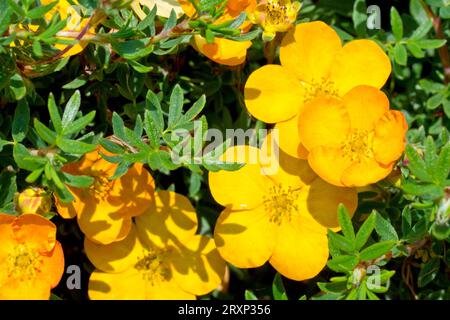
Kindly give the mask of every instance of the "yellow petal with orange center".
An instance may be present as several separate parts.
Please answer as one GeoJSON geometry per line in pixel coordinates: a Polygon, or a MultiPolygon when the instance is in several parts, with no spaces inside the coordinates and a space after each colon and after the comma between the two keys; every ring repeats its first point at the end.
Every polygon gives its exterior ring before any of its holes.
{"type": "Polygon", "coordinates": [[[262,203],[262,197],[270,184],[269,178],[262,174],[262,169],[259,164],[260,158],[260,151],[256,148],[248,146],[237,146],[227,149],[221,159],[222,161],[231,162],[246,163],[243,167],[235,171],[227,171],[223,170],[216,172],[209,172],[209,185],[212,196],[217,202],[224,206],[229,206],[236,210],[254,208],[262,203]]]}
{"type": "Polygon", "coordinates": [[[269,213],[265,211],[263,205],[252,210],[242,211],[232,211],[226,208],[220,215],[215,226],[214,237],[217,248],[222,257],[230,263],[240,268],[251,268],[258,267],[264,264],[271,256],[278,237],[278,226],[270,221],[270,217],[269,213]]]}
{"type": "Polygon", "coordinates": [[[389,101],[386,95],[381,91],[373,87],[367,86],[358,86],[349,91],[343,98],[348,113],[350,118],[351,128],[356,129],[370,131],[374,129],[376,124],[383,114],[389,110],[389,101]]]}
{"type": "Polygon", "coordinates": [[[265,65],[252,73],[247,80],[244,93],[247,110],[256,118],[267,123],[274,123],[287,120],[298,114],[303,104],[304,90],[293,74],[289,69],[278,65],[265,65]]]}
{"type": "Polygon", "coordinates": [[[300,141],[310,152],[314,147],[323,145],[330,146],[339,146],[346,138],[350,128],[350,119],[347,111],[341,100],[329,97],[319,97],[306,104],[302,112],[299,117],[299,133],[300,141]]]}
{"type": "Polygon", "coordinates": [[[373,145],[374,156],[377,161],[385,165],[388,165],[399,159],[403,152],[405,147],[405,135],[408,128],[404,115],[400,111],[392,110],[383,115],[376,124],[373,145]]]}
{"type": "Polygon", "coordinates": [[[320,21],[313,21],[315,22],[301,23],[287,33],[282,42],[280,50],[280,56],[281,64],[296,75],[300,79],[309,83],[314,82],[319,82],[328,77],[336,55],[341,49],[341,40],[335,31],[328,25],[320,21]]]}
{"type": "Polygon", "coordinates": [[[245,62],[247,51],[248,48],[252,45],[251,41],[235,41],[223,38],[216,37],[213,44],[207,43],[206,39],[198,35],[194,35],[194,48],[201,53],[213,61],[219,64],[230,66],[236,66],[241,64],[245,62]]]}
{"type": "Polygon", "coordinates": [[[390,60],[383,50],[374,41],[368,40],[355,40],[346,44],[337,56],[335,62],[334,60],[330,78],[341,96],[345,94],[354,87],[361,85],[368,85],[377,88],[381,88],[387,80],[391,72],[391,65],[390,60]]]}
{"type": "Polygon", "coordinates": [[[159,191],[155,193],[154,200],[149,209],[142,215],[135,218],[138,233],[141,240],[147,247],[155,247],[164,248],[171,241],[180,244],[190,240],[194,235],[197,229],[198,224],[196,212],[189,199],[182,195],[171,191],[159,191]]]}
{"type": "Polygon", "coordinates": [[[173,277],[176,282],[184,291],[197,295],[203,295],[208,293],[217,288],[222,281],[226,270],[226,264],[219,254],[217,250],[213,239],[206,236],[196,235],[188,241],[178,245],[175,251],[170,254],[170,259],[173,277]]]}

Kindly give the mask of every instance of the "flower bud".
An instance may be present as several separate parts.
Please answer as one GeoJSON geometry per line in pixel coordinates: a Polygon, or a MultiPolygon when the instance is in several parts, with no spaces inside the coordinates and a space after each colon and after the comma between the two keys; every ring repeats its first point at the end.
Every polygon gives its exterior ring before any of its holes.
{"type": "Polygon", "coordinates": [[[43,215],[47,214],[51,208],[51,198],[49,194],[45,190],[38,188],[30,187],[21,192],[18,197],[17,201],[19,209],[21,213],[33,213],[43,215]]]}

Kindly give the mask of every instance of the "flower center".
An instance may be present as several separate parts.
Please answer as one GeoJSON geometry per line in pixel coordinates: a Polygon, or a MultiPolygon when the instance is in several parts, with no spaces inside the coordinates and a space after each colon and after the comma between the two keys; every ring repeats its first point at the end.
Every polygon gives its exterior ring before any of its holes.
{"type": "Polygon", "coordinates": [[[343,143],[341,147],[345,155],[353,161],[361,161],[361,158],[365,157],[368,158],[373,158],[373,147],[372,149],[373,141],[373,137],[374,133],[366,130],[360,130],[356,129],[351,131],[348,136],[346,141],[343,143]]]}
{"type": "Polygon", "coordinates": [[[21,280],[30,279],[34,277],[39,270],[42,260],[39,254],[30,248],[25,244],[20,244],[16,246],[8,256],[6,260],[7,268],[7,273],[8,277],[12,277],[17,278],[21,280]]]}
{"type": "Polygon", "coordinates": [[[265,210],[270,213],[270,221],[274,223],[279,225],[284,220],[290,220],[292,213],[298,210],[298,206],[296,205],[296,201],[298,197],[298,190],[294,190],[290,187],[286,188],[278,185],[271,187],[269,193],[264,197],[263,201],[265,210]]]}
{"type": "Polygon", "coordinates": [[[306,91],[304,102],[305,103],[312,101],[314,98],[322,96],[330,96],[335,98],[339,98],[339,95],[337,90],[335,87],[334,82],[328,79],[324,78],[321,79],[323,80],[319,81],[312,80],[309,84],[305,85],[306,91]]]}
{"type": "Polygon", "coordinates": [[[113,187],[113,181],[109,180],[109,179],[106,175],[102,173],[95,172],[89,175],[95,179],[93,183],[90,187],[90,191],[95,192],[96,196],[102,199],[105,199],[110,193],[113,187]]]}
{"type": "Polygon", "coordinates": [[[140,271],[144,280],[152,283],[154,281],[158,279],[168,279],[170,276],[170,270],[165,263],[165,259],[168,252],[166,251],[144,250],[141,256],[139,257],[137,262],[134,267],[139,271],[140,271]]]}

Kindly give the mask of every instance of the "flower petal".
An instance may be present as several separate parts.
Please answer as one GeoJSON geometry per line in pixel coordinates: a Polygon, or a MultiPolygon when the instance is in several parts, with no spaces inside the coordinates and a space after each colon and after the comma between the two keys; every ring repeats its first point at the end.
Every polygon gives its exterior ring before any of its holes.
{"type": "Polygon", "coordinates": [[[295,116],[288,120],[282,122],[278,122],[273,129],[278,130],[279,137],[277,140],[279,148],[284,152],[293,157],[301,159],[307,159],[308,155],[308,152],[300,141],[298,125],[299,121],[299,116],[295,116]]]}
{"type": "Polygon", "coordinates": [[[161,190],[155,193],[155,199],[150,208],[142,215],[135,218],[138,235],[143,244],[149,247],[155,246],[163,249],[170,241],[178,241],[182,244],[193,237],[197,229],[198,224],[196,212],[189,199],[184,196],[174,192],[161,190]]]}
{"type": "Polygon", "coordinates": [[[400,111],[392,110],[385,113],[379,120],[376,125],[373,143],[373,148],[375,159],[379,162],[385,165],[388,165],[400,158],[405,148],[405,135],[408,128],[404,115],[400,111]]]}
{"type": "Polygon", "coordinates": [[[277,142],[281,140],[276,133],[276,128],[269,133],[264,141],[260,151],[261,158],[260,162],[264,173],[269,177],[277,184],[279,184],[287,188],[290,187],[294,189],[304,186],[314,180],[317,176],[311,168],[306,160],[299,159],[286,153],[278,147],[277,142]]]}
{"type": "Polygon", "coordinates": [[[252,210],[244,211],[233,211],[226,209],[221,213],[215,226],[214,237],[217,248],[222,257],[227,261],[240,268],[252,268],[261,266],[270,258],[278,235],[277,226],[271,222],[269,214],[261,206],[252,210]]]}
{"type": "Polygon", "coordinates": [[[16,241],[20,243],[24,243],[41,253],[49,253],[54,249],[56,242],[56,227],[53,223],[39,215],[33,214],[25,214],[20,216],[12,223],[12,227],[16,241]]]}
{"type": "Polygon", "coordinates": [[[0,244],[1,242],[0,249],[0,265],[4,264],[4,261],[11,251],[16,243],[16,241],[14,238],[14,232],[13,234],[12,224],[16,218],[16,217],[8,214],[0,213],[0,244]]]}
{"type": "Polygon", "coordinates": [[[336,186],[344,186],[341,180],[343,173],[352,163],[350,159],[344,155],[340,147],[317,146],[309,152],[308,162],[316,174],[321,178],[327,182],[336,186]]]}
{"type": "Polygon", "coordinates": [[[351,128],[355,129],[371,131],[375,128],[375,125],[385,112],[389,111],[389,101],[386,95],[381,91],[373,87],[363,85],[351,89],[343,98],[348,113],[350,118],[351,128]]]}
{"type": "Polygon", "coordinates": [[[235,171],[227,171],[223,170],[216,172],[209,172],[209,186],[212,195],[217,202],[224,206],[230,206],[234,209],[244,209],[253,208],[261,204],[262,200],[262,196],[270,185],[270,180],[263,173],[259,164],[260,158],[260,153],[259,149],[249,146],[236,146],[227,149],[222,157],[222,161],[231,162],[246,163],[246,165],[235,171]]]}
{"type": "Polygon", "coordinates": [[[335,228],[339,227],[339,224],[337,216],[338,205],[341,203],[345,205],[349,212],[350,216],[353,216],[358,204],[358,198],[356,189],[337,187],[326,182],[319,178],[318,178],[313,181],[311,185],[302,188],[301,193],[301,197],[305,200],[301,208],[306,211],[318,222],[326,228],[335,228]]]}
{"type": "Polygon", "coordinates": [[[89,259],[94,265],[98,269],[105,272],[118,273],[122,272],[134,266],[143,252],[143,248],[137,236],[136,228],[132,227],[128,235],[125,239],[106,245],[98,244],[89,240],[88,238],[85,238],[84,245],[85,252],[89,259]]]}
{"type": "Polygon", "coordinates": [[[305,147],[310,151],[317,146],[339,146],[346,138],[350,128],[349,116],[342,101],[331,97],[318,97],[305,105],[303,111],[299,117],[299,132],[300,140],[305,147]]]}
{"type": "Polygon", "coordinates": [[[244,63],[246,58],[247,50],[252,45],[252,41],[235,41],[223,38],[216,37],[213,43],[210,44],[206,42],[206,39],[198,35],[194,35],[194,48],[201,53],[213,61],[219,64],[230,66],[236,66],[244,63]]]}
{"type": "Polygon", "coordinates": [[[30,280],[26,279],[21,281],[14,278],[10,278],[9,280],[1,284],[0,296],[0,300],[48,300],[50,297],[50,284],[40,278],[35,278],[30,280]]]}
{"type": "Polygon", "coordinates": [[[383,166],[378,163],[375,159],[371,158],[361,158],[359,162],[355,162],[346,169],[342,174],[341,181],[345,186],[354,187],[352,186],[360,187],[375,183],[387,177],[392,170],[393,164],[387,166],[383,166]]]}
{"type": "Polygon", "coordinates": [[[328,77],[330,71],[336,55],[341,49],[341,42],[339,37],[335,31],[328,25],[320,21],[313,21],[315,22],[300,23],[284,37],[280,50],[280,59],[283,66],[295,73],[298,78],[309,83],[316,81],[320,81],[324,78],[328,77]]]}
{"type": "Polygon", "coordinates": [[[287,278],[300,281],[312,278],[318,274],[325,266],[328,259],[328,241],[325,227],[321,231],[315,230],[315,226],[310,227],[307,221],[304,221],[303,216],[293,214],[290,220],[283,220],[279,227],[278,238],[269,262],[277,271],[287,278]]]}
{"type": "Polygon", "coordinates": [[[217,288],[222,281],[226,270],[226,264],[219,254],[215,246],[214,240],[206,236],[197,235],[189,241],[178,246],[178,250],[171,254],[172,272],[174,279],[183,290],[196,295],[203,295],[208,293],[217,288]]]}
{"type": "Polygon", "coordinates": [[[91,275],[89,281],[88,293],[91,300],[142,300],[146,299],[146,283],[141,274],[136,269],[132,268],[120,273],[108,273],[95,270],[91,275]]]}
{"type": "Polygon", "coordinates": [[[51,254],[41,256],[42,260],[42,264],[40,268],[40,277],[50,284],[51,288],[56,287],[60,281],[64,273],[65,269],[64,253],[60,242],[57,241],[55,246],[51,254]]]}
{"type": "Polygon", "coordinates": [[[274,123],[287,120],[291,118],[298,113],[303,104],[304,90],[300,83],[288,69],[278,65],[265,65],[252,73],[249,77],[245,85],[245,89],[244,93],[247,110],[256,118],[267,123],[274,123]]]}
{"type": "Polygon", "coordinates": [[[337,56],[333,64],[330,79],[333,81],[341,96],[345,94],[354,87],[361,85],[368,85],[379,89],[385,84],[391,72],[391,65],[390,60],[383,50],[374,41],[362,39],[364,40],[355,40],[350,42],[345,45],[337,56]]]}

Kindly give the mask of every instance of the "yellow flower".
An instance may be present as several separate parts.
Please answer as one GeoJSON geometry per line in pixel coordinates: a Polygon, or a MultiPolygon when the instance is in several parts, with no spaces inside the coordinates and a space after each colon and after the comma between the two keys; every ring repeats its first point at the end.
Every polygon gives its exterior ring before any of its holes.
{"type": "Polygon", "coordinates": [[[335,187],[318,178],[309,167],[306,161],[291,157],[280,151],[278,162],[275,157],[276,153],[269,148],[272,143],[269,136],[261,150],[248,146],[240,146],[229,148],[223,156],[223,161],[247,163],[244,167],[236,171],[209,172],[209,184],[212,195],[216,201],[225,207],[216,224],[214,236],[219,252],[225,260],[240,268],[252,268],[261,266],[268,261],[279,272],[290,279],[303,280],[316,276],[326,264],[328,256],[327,228],[338,228],[337,211],[338,203],[344,203],[352,215],[357,205],[357,192],[353,189],[335,187]],[[269,173],[268,169],[273,170],[275,160],[278,164],[278,170],[269,173]],[[271,151],[267,157],[267,150],[271,151]]]}
{"type": "Polygon", "coordinates": [[[301,158],[305,156],[298,140],[296,116],[300,113],[304,103],[320,96],[342,97],[354,87],[360,85],[369,85],[380,89],[389,77],[391,70],[390,60],[381,48],[374,42],[370,40],[354,40],[342,46],[340,38],[332,28],[320,21],[299,24],[284,36],[280,50],[281,65],[267,65],[258,69],[250,75],[245,87],[245,101],[248,111],[256,118],[268,123],[277,123],[275,128],[279,129],[280,139],[280,148],[292,156],[301,158]]]}
{"type": "Polygon", "coordinates": [[[338,186],[365,186],[378,181],[388,176],[396,162],[403,152],[405,145],[405,134],[407,130],[407,124],[401,111],[389,110],[389,101],[385,94],[371,86],[358,86],[351,90],[340,99],[329,97],[319,97],[304,106],[303,111],[299,117],[299,137],[302,144],[309,152],[308,161],[313,170],[325,181],[338,186]]]}
{"type": "MultiPolygon", "coordinates": [[[[205,38],[199,35],[194,35],[193,47],[198,51],[213,61],[217,63],[229,66],[235,66],[244,63],[246,58],[247,50],[252,45],[252,41],[235,41],[223,38],[216,37],[214,43],[211,44],[207,42],[205,38]]],[[[243,12],[251,10],[256,6],[256,0],[229,0],[226,5],[225,11],[222,17],[214,23],[219,24],[235,19],[243,12]]],[[[191,3],[187,0],[179,0],[180,5],[187,16],[191,17],[195,15],[195,10],[191,3]]],[[[241,30],[248,30],[252,25],[247,22],[241,26],[241,30]]]]}
{"type": "Polygon", "coordinates": [[[277,32],[287,32],[294,24],[301,7],[301,3],[297,1],[285,0],[261,0],[258,4],[254,11],[249,14],[249,18],[252,23],[261,25],[263,29],[263,39],[266,41],[272,41],[277,32]]]}
{"type": "Polygon", "coordinates": [[[142,21],[146,16],[145,12],[141,9],[140,5],[145,6],[152,10],[156,4],[157,10],[157,15],[167,18],[169,17],[172,10],[179,16],[183,13],[183,11],[180,5],[177,0],[133,0],[131,7],[142,21]]]}
{"type": "Polygon", "coordinates": [[[31,300],[42,300],[50,298],[50,290],[58,284],[64,272],[64,257],[61,245],[56,239],[56,226],[46,219],[38,215],[32,214],[25,214],[18,217],[0,213],[0,300],[10,299],[31,300]]]}
{"type": "Polygon", "coordinates": [[[88,257],[97,269],[92,273],[89,283],[89,298],[94,299],[122,299],[126,300],[135,299],[195,299],[196,295],[204,295],[218,287],[225,274],[226,265],[216,250],[213,239],[205,236],[195,234],[198,226],[197,217],[195,210],[187,198],[171,191],[160,191],[155,193],[155,198],[150,209],[135,219],[136,223],[132,228],[129,234],[124,240],[107,245],[100,245],[85,239],[85,250],[88,257]]]}
{"type": "Polygon", "coordinates": [[[130,231],[132,226],[132,218],[138,216],[148,209],[154,190],[154,182],[148,171],[143,168],[142,164],[134,164],[124,176],[114,180],[108,180],[114,175],[117,165],[104,160],[99,153],[108,154],[105,150],[99,149],[85,155],[82,160],[64,166],[63,171],[73,175],[86,175],[94,178],[94,183],[88,188],[83,189],[67,186],[76,199],[68,204],[62,203],[56,196],[55,201],[58,213],[65,219],[77,217],[80,228],[90,240],[103,244],[107,244],[124,239],[130,231]]]}
{"type": "Polygon", "coordinates": [[[21,213],[32,213],[44,215],[50,212],[52,203],[51,204],[51,199],[49,194],[44,190],[40,188],[30,187],[21,192],[18,197],[17,200],[18,207],[21,213]]]}

